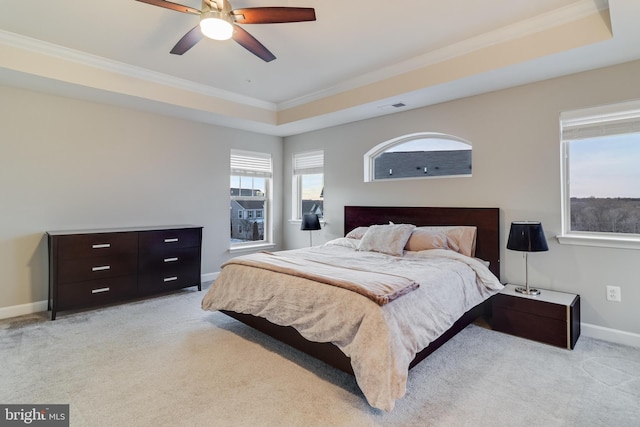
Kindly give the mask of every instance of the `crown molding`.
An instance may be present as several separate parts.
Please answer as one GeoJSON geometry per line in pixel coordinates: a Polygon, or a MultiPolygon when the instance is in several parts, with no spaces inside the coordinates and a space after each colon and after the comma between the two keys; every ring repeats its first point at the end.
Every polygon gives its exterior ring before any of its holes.
{"type": "Polygon", "coordinates": [[[213,87],[139,67],[57,45],[47,42],[6,31],[0,29],[0,43],[16,48],[26,50],[40,54],[80,64],[94,68],[137,79],[143,80],[191,92],[240,104],[272,111],[276,111],[276,104],[213,87]]]}
{"type": "Polygon", "coordinates": [[[359,87],[374,83],[454,58],[459,57],[484,48],[510,41],[533,34],[541,32],[587,17],[605,10],[609,7],[607,0],[581,0],[575,3],[477,36],[469,39],[440,48],[391,66],[360,75],[356,78],[345,80],[338,84],[328,88],[277,104],[278,111],[293,108],[359,87]]]}

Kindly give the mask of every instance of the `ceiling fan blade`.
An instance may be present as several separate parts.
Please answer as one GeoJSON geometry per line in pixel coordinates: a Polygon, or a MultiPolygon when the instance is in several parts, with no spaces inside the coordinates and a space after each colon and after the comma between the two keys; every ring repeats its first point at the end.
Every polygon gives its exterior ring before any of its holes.
{"type": "Polygon", "coordinates": [[[234,25],[233,39],[239,44],[252,53],[262,59],[266,62],[269,62],[277,58],[269,51],[269,50],[256,39],[245,30],[237,25],[234,25]]]}
{"type": "Polygon", "coordinates": [[[196,15],[200,15],[201,11],[197,9],[187,6],[171,2],[164,0],[135,0],[137,1],[164,8],[184,13],[187,13],[196,15]]]}
{"type": "Polygon", "coordinates": [[[201,40],[205,37],[204,36],[201,31],[199,25],[197,25],[183,36],[177,43],[170,52],[171,54],[182,55],[190,49],[201,40]]]}
{"type": "Polygon", "coordinates": [[[236,9],[231,12],[236,22],[242,24],[284,23],[293,22],[316,21],[315,10],[312,8],[281,7],[258,7],[252,8],[236,9]]]}

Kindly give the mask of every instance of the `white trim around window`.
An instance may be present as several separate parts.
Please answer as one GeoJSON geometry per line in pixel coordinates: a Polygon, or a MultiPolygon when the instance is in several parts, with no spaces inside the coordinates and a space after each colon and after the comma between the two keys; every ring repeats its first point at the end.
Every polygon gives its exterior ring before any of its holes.
{"type": "Polygon", "coordinates": [[[291,221],[301,221],[302,215],[302,193],[303,189],[302,180],[302,175],[317,175],[322,174],[324,179],[324,150],[317,150],[308,152],[294,153],[292,161],[293,168],[292,187],[291,221]]]}
{"type": "MultiPolygon", "coordinates": [[[[560,140],[561,170],[561,204],[562,226],[561,234],[556,236],[560,244],[628,249],[640,249],[640,234],[572,230],[571,207],[571,144],[585,140],[603,137],[640,133],[640,100],[616,104],[571,111],[560,113],[560,126],[561,136],[560,140]]],[[[622,197],[635,199],[636,196],[622,197]]]]}
{"type": "Polygon", "coordinates": [[[253,183],[248,188],[251,194],[242,194],[242,188],[238,187],[238,195],[231,194],[230,199],[232,203],[230,213],[233,211],[233,201],[244,201],[249,202],[253,201],[262,202],[264,211],[260,217],[256,216],[252,208],[241,215],[240,212],[235,216],[231,214],[231,233],[230,252],[247,251],[270,248],[274,247],[272,225],[272,196],[273,192],[272,183],[272,165],[271,154],[238,150],[232,149],[230,155],[230,177],[246,177],[253,183]],[[262,224],[263,240],[232,241],[238,229],[234,227],[233,221],[243,218],[254,221],[254,226],[262,224]],[[255,180],[264,182],[264,193],[252,185],[255,180]]]}
{"type": "MultiPolygon", "coordinates": [[[[472,143],[462,138],[452,135],[434,132],[418,132],[397,137],[383,142],[377,145],[364,154],[363,159],[364,182],[416,179],[472,177],[471,163],[472,143]],[[432,154],[430,162],[439,163],[433,157],[442,157],[439,152],[447,152],[447,169],[442,169],[438,166],[428,165],[424,163],[417,165],[413,164],[409,165],[406,159],[400,158],[395,160],[395,164],[400,163],[402,172],[399,176],[395,168],[389,168],[389,176],[381,177],[380,172],[376,173],[376,160],[382,161],[384,155],[393,156],[404,155],[400,153],[392,153],[396,151],[406,151],[405,155],[411,155],[411,163],[424,156],[424,152],[432,154]],[[461,165],[461,158],[452,153],[464,153],[465,162],[461,165]],[[402,145],[405,150],[397,150],[402,145]],[[416,172],[416,166],[421,166],[417,168],[421,172],[416,172]]],[[[379,167],[384,167],[384,162],[379,167]]]]}

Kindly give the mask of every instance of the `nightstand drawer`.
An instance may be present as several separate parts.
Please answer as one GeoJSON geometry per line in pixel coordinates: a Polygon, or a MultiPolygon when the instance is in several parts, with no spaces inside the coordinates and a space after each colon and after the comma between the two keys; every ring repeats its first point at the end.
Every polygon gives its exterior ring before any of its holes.
{"type": "Polygon", "coordinates": [[[515,298],[511,296],[502,294],[496,294],[493,300],[493,307],[502,307],[506,309],[519,311],[525,313],[533,313],[538,316],[562,320],[566,320],[567,316],[566,310],[566,306],[547,302],[541,300],[537,300],[521,298],[515,298]]]}
{"type": "Polygon", "coordinates": [[[494,330],[537,341],[570,349],[574,347],[580,333],[580,295],[541,289],[539,295],[527,295],[515,291],[516,287],[512,285],[506,285],[502,291],[492,297],[492,318],[491,325],[494,330]]]}
{"type": "Polygon", "coordinates": [[[506,333],[556,346],[564,347],[568,347],[568,337],[569,331],[567,321],[546,317],[542,317],[535,314],[494,308],[492,323],[494,329],[506,333]]]}

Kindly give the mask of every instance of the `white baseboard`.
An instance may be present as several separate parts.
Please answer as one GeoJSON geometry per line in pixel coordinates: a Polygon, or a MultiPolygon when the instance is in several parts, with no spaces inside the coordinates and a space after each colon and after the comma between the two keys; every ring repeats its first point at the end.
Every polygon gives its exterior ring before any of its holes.
{"type": "Polygon", "coordinates": [[[220,273],[219,271],[217,272],[203,274],[201,275],[201,279],[202,283],[210,282],[215,280],[219,274],[220,273]]]}
{"type": "MultiPolygon", "coordinates": [[[[47,311],[48,307],[48,300],[40,301],[24,304],[6,307],[0,307],[0,320],[24,315],[47,311]]],[[[218,271],[213,273],[206,273],[201,275],[201,283],[207,283],[213,281],[219,275],[218,271]]]]}
{"type": "Polygon", "coordinates": [[[609,328],[599,326],[586,323],[581,323],[581,335],[611,342],[635,347],[640,348],[640,334],[633,333],[609,328]]]}
{"type": "Polygon", "coordinates": [[[45,301],[40,301],[24,304],[0,308],[0,319],[4,319],[29,314],[47,311],[48,305],[48,300],[43,300],[45,301]]]}

